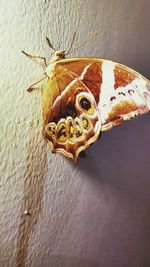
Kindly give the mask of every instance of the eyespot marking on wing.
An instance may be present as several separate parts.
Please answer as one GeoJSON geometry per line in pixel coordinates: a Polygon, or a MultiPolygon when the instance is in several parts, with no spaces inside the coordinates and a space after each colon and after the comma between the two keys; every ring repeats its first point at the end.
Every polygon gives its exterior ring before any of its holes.
{"type": "Polygon", "coordinates": [[[68,142],[74,143],[76,139],[75,135],[74,120],[70,117],[68,117],[67,120],[67,126],[68,138],[68,142]]]}
{"type": "Polygon", "coordinates": [[[57,127],[55,136],[57,141],[61,143],[63,143],[67,141],[67,134],[66,125],[66,121],[63,119],[61,119],[58,124],[57,127]]]}
{"type": "Polygon", "coordinates": [[[51,139],[54,139],[55,135],[56,128],[56,124],[53,122],[52,122],[47,125],[45,131],[46,129],[46,132],[51,139]]]}
{"type": "Polygon", "coordinates": [[[133,89],[129,89],[128,92],[131,96],[134,92],[134,90],[133,89]]]}
{"type": "Polygon", "coordinates": [[[82,125],[79,118],[75,118],[75,130],[76,138],[79,142],[79,140],[83,140],[85,136],[82,128],[82,125]]]}
{"type": "Polygon", "coordinates": [[[80,116],[81,119],[84,131],[87,132],[91,129],[91,124],[87,116],[83,115],[80,116]]]}
{"type": "Polygon", "coordinates": [[[95,113],[96,107],[95,103],[94,98],[92,95],[92,94],[85,92],[81,92],[83,93],[79,93],[76,98],[76,108],[81,112],[79,113],[84,113],[90,116],[93,116],[95,113]]]}
{"type": "Polygon", "coordinates": [[[110,99],[110,101],[116,100],[116,97],[114,96],[113,95],[110,99]]]}
{"type": "Polygon", "coordinates": [[[118,92],[118,95],[126,96],[124,95],[127,95],[123,92],[118,92]]]}

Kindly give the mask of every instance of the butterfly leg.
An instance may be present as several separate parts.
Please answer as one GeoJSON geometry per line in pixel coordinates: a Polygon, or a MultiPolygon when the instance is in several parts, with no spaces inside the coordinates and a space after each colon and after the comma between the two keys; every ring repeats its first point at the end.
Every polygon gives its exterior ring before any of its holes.
{"type": "Polygon", "coordinates": [[[42,59],[44,62],[45,67],[47,67],[47,65],[46,58],[44,57],[31,55],[22,50],[23,55],[24,54],[31,59],[42,59]]]}
{"type": "Polygon", "coordinates": [[[43,80],[47,78],[47,76],[42,77],[41,79],[34,83],[28,88],[27,89],[28,92],[32,92],[35,88],[33,86],[39,83],[43,80]]]}

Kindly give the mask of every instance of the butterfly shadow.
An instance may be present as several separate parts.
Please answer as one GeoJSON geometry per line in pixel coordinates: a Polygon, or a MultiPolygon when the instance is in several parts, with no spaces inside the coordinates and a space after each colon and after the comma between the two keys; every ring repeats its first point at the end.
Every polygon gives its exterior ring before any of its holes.
{"type": "Polygon", "coordinates": [[[112,130],[105,133],[102,133],[102,137],[88,149],[86,159],[79,159],[77,166],[85,175],[89,179],[95,179],[99,185],[104,185],[109,184],[110,186],[123,193],[127,193],[129,197],[130,196],[136,195],[140,198],[149,198],[149,193],[145,185],[150,185],[149,155],[150,141],[150,125],[149,123],[150,115],[146,114],[145,116],[142,116],[128,122],[118,127],[114,127],[112,130]]]}

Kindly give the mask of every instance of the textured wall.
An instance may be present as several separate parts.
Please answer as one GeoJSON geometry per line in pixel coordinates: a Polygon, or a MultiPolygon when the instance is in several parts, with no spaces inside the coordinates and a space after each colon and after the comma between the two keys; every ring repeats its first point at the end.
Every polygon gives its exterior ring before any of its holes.
{"type": "Polygon", "coordinates": [[[43,41],[45,35],[49,36],[54,47],[64,49],[68,47],[70,42],[72,31],[76,30],[78,34],[77,43],[84,40],[91,31],[99,31],[99,36],[73,55],[80,56],[95,56],[108,58],[128,65],[150,78],[150,61],[149,52],[150,37],[149,33],[150,25],[150,0],[144,0],[44,0],[29,1],[25,0],[1,0],[0,9],[0,60],[1,66],[0,89],[0,160],[0,266],[5,267],[118,267],[150,267],[150,256],[149,252],[150,242],[149,228],[150,224],[150,170],[149,166],[150,150],[150,114],[133,120],[104,134],[101,140],[89,149],[87,159],[81,159],[76,165],[59,155],[52,155],[42,138],[41,132],[42,126],[41,103],[42,90],[35,91],[31,94],[27,93],[25,89],[42,75],[43,69],[41,65],[24,57],[20,51],[23,49],[33,54],[51,56],[43,41]]]}

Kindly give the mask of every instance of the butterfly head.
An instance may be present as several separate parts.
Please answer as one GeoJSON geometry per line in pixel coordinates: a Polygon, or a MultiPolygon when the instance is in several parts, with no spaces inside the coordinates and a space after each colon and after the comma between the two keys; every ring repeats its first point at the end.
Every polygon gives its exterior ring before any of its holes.
{"type": "Polygon", "coordinates": [[[50,61],[50,63],[53,63],[54,62],[65,58],[65,51],[63,50],[57,50],[59,51],[55,51],[50,61]]]}
{"type": "Polygon", "coordinates": [[[61,58],[65,58],[65,51],[63,50],[59,50],[55,52],[55,56],[61,58]]]}

